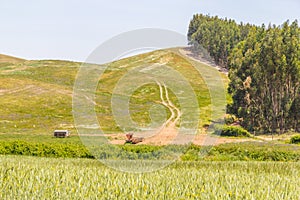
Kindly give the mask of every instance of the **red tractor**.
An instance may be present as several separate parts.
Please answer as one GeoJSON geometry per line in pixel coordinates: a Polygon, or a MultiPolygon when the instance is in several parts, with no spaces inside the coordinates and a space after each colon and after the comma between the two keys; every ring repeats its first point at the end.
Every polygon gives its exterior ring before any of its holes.
{"type": "Polygon", "coordinates": [[[127,140],[126,138],[125,144],[128,143],[132,144],[136,144],[142,142],[143,142],[144,139],[143,138],[139,138],[133,137],[133,134],[132,133],[128,133],[127,135],[126,133],[127,140]]]}

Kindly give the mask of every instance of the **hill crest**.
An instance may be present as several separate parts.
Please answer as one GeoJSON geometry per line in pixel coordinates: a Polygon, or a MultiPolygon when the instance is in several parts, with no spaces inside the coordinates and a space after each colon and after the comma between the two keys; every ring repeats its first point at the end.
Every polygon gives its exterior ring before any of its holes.
{"type": "Polygon", "coordinates": [[[0,63],[18,63],[26,61],[27,60],[23,59],[12,56],[1,54],[0,55],[0,63]]]}

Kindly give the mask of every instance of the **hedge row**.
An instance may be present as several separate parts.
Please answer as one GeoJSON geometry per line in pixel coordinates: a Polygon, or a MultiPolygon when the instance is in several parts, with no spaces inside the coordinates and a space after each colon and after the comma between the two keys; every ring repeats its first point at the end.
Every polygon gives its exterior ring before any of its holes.
{"type": "Polygon", "coordinates": [[[18,141],[0,141],[0,154],[4,154],[4,155],[8,154],[15,155],[40,156],[38,157],[54,157],[85,158],[92,158],[92,156],[89,152],[85,147],[81,145],[71,144],[57,144],[29,142],[23,141],[16,140],[18,141]]]}
{"type": "Polygon", "coordinates": [[[271,143],[263,144],[255,142],[249,143],[231,144],[227,144],[211,147],[203,147],[194,145],[186,146],[168,145],[170,146],[161,147],[145,145],[121,145],[117,146],[113,145],[104,145],[103,148],[99,148],[91,154],[84,146],[73,144],[58,144],[36,143],[31,143],[23,141],[0,141],[0,154],[25,155],[29,156],[52,157],[94,158],[107,159],[171,159],[170,155],[176,155],[180,156],[180,159],[184,161],[211,160],[218,161],[227,160],[225,161],[234,160],[273,161],[300,161],[300,147],[287,145],[275,145],[271,143]]]}

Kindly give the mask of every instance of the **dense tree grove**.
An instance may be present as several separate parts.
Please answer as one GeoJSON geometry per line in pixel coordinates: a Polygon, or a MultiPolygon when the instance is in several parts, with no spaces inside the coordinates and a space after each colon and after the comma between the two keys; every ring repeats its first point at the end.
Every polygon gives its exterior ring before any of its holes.
{"type": "Polygon", "coordinates": [[[232,50],[238,43],[246,38],[250,30],[253,25],[248,24],[244,25],[242,23],[238,25],[234,20],[221,19],[217,17],[211,17],[200,14],[196,14],[191,21],[189,27],[188,33],[188,37],[189,43],[196,47],[200,46],[207,50],[210,55],[214,60],[217,64],[223,67],[227,67],[228,57],[232,50]]]}
{"type": "Polygon", "coordinates": [[[250,25],[237,25],[234,21],[221,19],[202,15],[195,15],[190,24],[188,36],[190,43],[194,45],[202,46],[207,49],[216,62],[225,66],[229,69],[229,77],[231,81],[228,90],[233,99],[233,103],[228,106],[228,112],[234,114],[242,119],[242,125],[250,131],[254,131],[266,133],[282,133],[292,130],[300,131],[300,43],[300,30],[297,20],[290,24],[289,20],[280,26],[270,25],[267,29],[263,24],[261,27],[250,25]]]}

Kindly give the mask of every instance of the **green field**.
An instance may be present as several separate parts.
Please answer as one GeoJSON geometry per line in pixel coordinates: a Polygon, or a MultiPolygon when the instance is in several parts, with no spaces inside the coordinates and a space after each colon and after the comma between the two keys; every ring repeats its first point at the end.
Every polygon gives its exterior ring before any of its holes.
{"type": "Polygon", "coordinates": [[[300,193],[299,179],[300,173],[300,163],[265,162],[177,162],[166,168],[156,172],[140,174],[128,173],[115,171],[94,160],[78,159],[57,159],[17,156],[0,156],[0,199],[9,199],[262,199],[295,200],[299,199],[300,193]]]}

